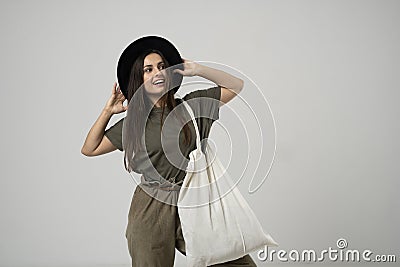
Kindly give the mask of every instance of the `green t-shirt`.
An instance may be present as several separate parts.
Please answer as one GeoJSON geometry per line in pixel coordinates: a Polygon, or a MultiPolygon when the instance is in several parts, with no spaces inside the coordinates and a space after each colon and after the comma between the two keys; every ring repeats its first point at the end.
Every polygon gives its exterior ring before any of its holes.
{"type": "MultiPolygon", "coordinates": [[[[145,181],[151,182],[156,181],[162,183],[164,178],[173,183],[181,184],[186,174],[186,167],[189,160],[189,153],[196,148],[196,135],[194,127],[186,110],[182,103],[177,99],[178,110],[185,109],[186,114],[185,121],[189,123],[192,138],[189,145],[184,145],[184,133],[174,116],[168,116],[169,110],[164,111],[164,117],[163,136],[161,141],[160,128],[160,121],[162,108],[154,107],[149,115],[145,130],[145,141],[147,152],[139,153],[135,154],[133,159],[134,163],[134,171],[143,175],[145,181]],[[178,134],[179,136],[179,147],[178,144],[178,134]],[[178,146],[181,152],[179,154],[178,146]]],[[[183,98],[192,109],[200,132],[200,140],[208,138],[211,127],[214,121],[219,119],[219,103],[221,91],[221,87],[217,86],[212,88],[197,90],[186,94],[183,98]]],[[[118,150],[123,151],[122,138],[122,130],[124,118],[122,118],[108,129],[105,131],[105,135],[118,150]]],[[[205,142],[202,143],[203,152],[205,147],[205,142]]]]}

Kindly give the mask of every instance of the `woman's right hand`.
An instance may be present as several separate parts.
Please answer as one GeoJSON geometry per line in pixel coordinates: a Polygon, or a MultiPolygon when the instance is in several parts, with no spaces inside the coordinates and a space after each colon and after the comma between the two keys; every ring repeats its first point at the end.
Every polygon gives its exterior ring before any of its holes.
{"type": "Polygon", "coordinates": [[[115,81],[112,89],[112,93],[105,107],[106,110],[112,114],[115,114],[123,112],[127,110],[128,108],[128,106],[123,106],[123,103],[126,99],[120,89],[119,84],[117,88],[117,84],[115,81]]]}

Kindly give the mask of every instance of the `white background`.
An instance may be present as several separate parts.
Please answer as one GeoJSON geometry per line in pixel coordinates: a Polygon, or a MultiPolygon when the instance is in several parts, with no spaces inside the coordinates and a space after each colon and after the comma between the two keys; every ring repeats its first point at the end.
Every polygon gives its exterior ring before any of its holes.
{"type": "MultiPolygon", "coordinates": [[[[398,254],[400,246],[399,224],[399,127],[400,1],[345,1],[50,1],[2,1],[0,5],[1,56],[0,71],[2,126],[1,130],[0,229],[0,266],[94,266],[129,265],[130,259],[124,234],[130,202],[135,185],[130,176],[123,168],[122,153],[118,151],[91,159],[81,154],[80,150],[90,128],[99,115],[110,95],[115,76],[116,63],[123,48],[135,39],[145,35],[159,35],[173,41],[184,58],[220,62],[241,71],[255,82],[270,104],[277,126],[277,148],[275,161],[267,180],[255,194],[246,194],[247,184],[240,187],[264,228],[280,245],[280,249],[291,250],[336,248],[337,238],[346,238],[350,249],[370,249],[376,254],[398,254]]],[[[230,109],[239,105],[239,97],[221,109],[219,122],[227,127],[247,127],[235,121],[230,109]]],[[[256,110],[259,104],[255,87],[247,85],[241,94],[256,110]]],[[[264,153],[271,159],[271,136],[274,130],[269,128],[264,153]]],[[[212,135],[218,144],[224,141],[217,125],[212,135]]],[[[234,149],[241,149],[244,144],[235,140],[235,131],[230,131],[234,149]]],[[[177,252],[177,266],[184,266],[184,257],[177,252]]],[[[260,267],[270,263],[258,261],[253,252],[253,258],[260,267]]],[[[120,116],[116,115],[109,121],[111,126],[120,116]]],[[[262,160],[261,165],[268,167],[270,162],[262,160]]],[[[233,166],[232,173],[241,171],[233,166]]],[[[237,153],[232,155],[236,159],[242,155],[237,153]]],[[[266,113],[257,116],[271,116],[266,113]]]]}

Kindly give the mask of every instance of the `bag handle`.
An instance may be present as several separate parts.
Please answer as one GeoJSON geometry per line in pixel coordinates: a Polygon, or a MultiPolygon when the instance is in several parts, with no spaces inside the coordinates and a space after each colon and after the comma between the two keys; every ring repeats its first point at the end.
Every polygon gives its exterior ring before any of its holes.
{"type": "Polygon", "coordinates": [[[186,103],[186,101],[182,99],[182,102],[186,108],[189,113],[191,117],[191,119],[194,125],[196,134],[196,142],[197,150],[201,150],[200,134],[199,131],[197,123],[192,109],[188,103],[186,103]]]}

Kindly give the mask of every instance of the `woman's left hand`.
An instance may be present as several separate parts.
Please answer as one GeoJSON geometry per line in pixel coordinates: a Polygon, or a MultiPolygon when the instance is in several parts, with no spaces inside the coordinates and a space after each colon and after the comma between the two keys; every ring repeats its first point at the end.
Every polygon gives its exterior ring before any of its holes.
{"type": "Polygon", "coordinates": [[[176,73],[178,73],[184,76],[193,76],[197,75],[197,71],[198,71],[199,64],[189,60],[185,59],[182,60],[184,60],[183,67],[184,65],[184,70],[176,69],[173,71],[176,73]]]}

